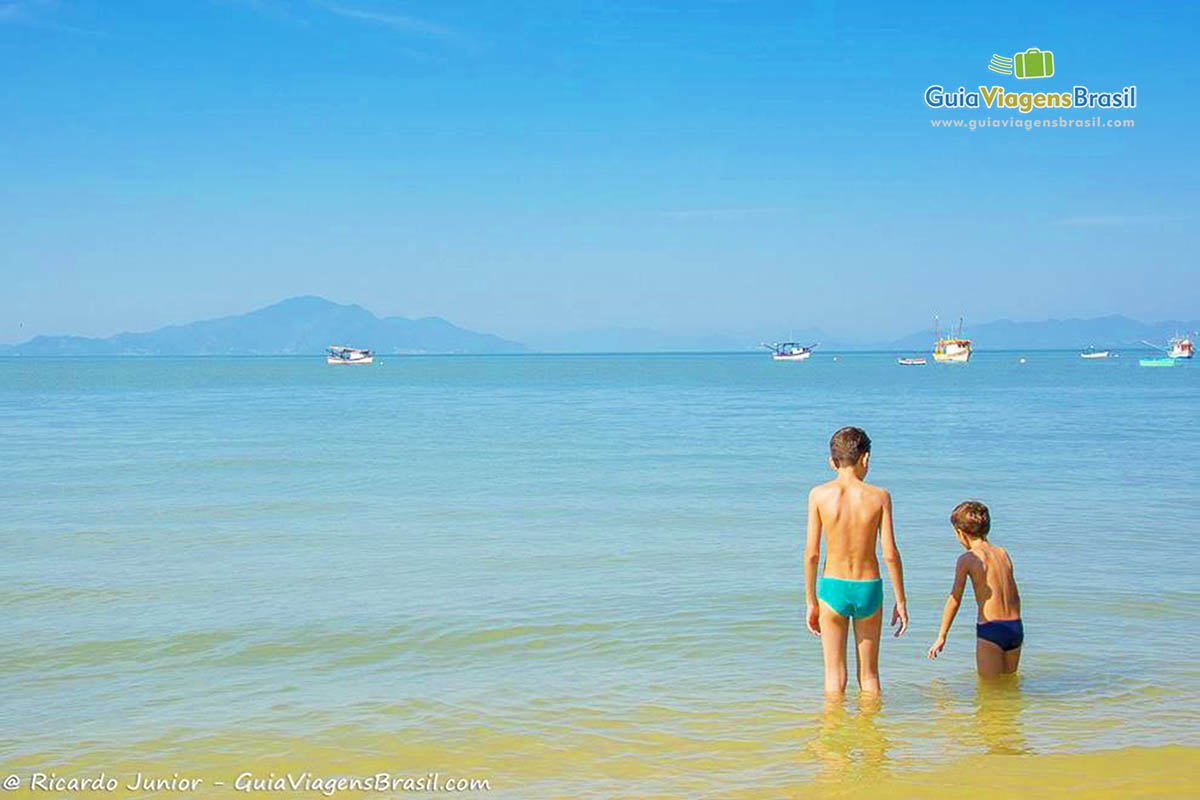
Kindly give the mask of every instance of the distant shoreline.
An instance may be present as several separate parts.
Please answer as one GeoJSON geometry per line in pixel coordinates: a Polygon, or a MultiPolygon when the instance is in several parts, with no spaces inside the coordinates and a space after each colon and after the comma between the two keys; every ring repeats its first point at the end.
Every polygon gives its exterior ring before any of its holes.
{"type": "MultiPolygon", "coordinates": [[[[425,353],[376,353],[376,358],[517,358],[573,356],[729,356],[751,357],[770,360],[763,350],[673,350],[651,351],[533,351],[514,353],[429,352],[425,353]]],[[[9,360],[117,360],[176,359],[274,359],[289,358],[309,360],[323,358],[325,352],[260,354],[107,354],[85,355],[38,355],[0,354],[0,359],[9,360]]],[[[909,349],[856,349],[822,350],[812,358],[819,360],[821,356],[886,355],[900,355],[923,354],[929,350],[909,349]]],[[[973,347],[974,354],[1078,353],[1082,348],[1065,347],[1055,348],[993,348],[973,347]]],[[[1156,353],[1160,351],[1147,347],[1111,347],[1119,353],[1156,353]]]]}

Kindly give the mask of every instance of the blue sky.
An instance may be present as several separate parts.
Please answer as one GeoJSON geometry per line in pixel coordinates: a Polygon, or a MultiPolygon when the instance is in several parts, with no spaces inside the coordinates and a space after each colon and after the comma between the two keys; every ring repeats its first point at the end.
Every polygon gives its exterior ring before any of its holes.
{"type": "Polygon", "coordinates": [[[898,335],[926,326],[932,313],[983,321],[1124,313],[1146,319],[1197,318],[1197,301],[1197,8],[1183,3],[991,4],[970,12],[959,3],[836,5],[831,2],[406,2],[383,0],[196,0],[184,3],[82,0],[0,0],[0,280],[0,343],[49,332],[100,335],[241,312],[301,293],[360,303],[380,314],[439,315],[469,327],[512,336],[614,326],[747,334],[819,326],[842,337],[898,335]],[[1114,130],[933,130],[933,117],[1015,119],[1016,112],[933,112],[921,98],[932,82],[951,87],[999,84],[1012,91],[1138,88],[1138,109],[1104,116],[1135,119],[1136,128],[1114,130]],[[1021,81],[987,72],[988,58],[1032,47],[1054,51],[1057,75],[1042,81],[1021,81]]]}

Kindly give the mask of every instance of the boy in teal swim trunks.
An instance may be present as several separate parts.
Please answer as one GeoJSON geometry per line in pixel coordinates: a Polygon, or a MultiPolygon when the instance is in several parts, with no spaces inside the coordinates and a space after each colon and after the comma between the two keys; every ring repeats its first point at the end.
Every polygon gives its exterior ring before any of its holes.
{"type": "Polygon", "coordinates": [[[858,684],[863,693],[879,693],[878,654],[881,631],[883,591],[876,551],[879,543],[896,599],[891,618],[897,638],[907,630],[908,622],[902,565],[893,530],[891,496],[886,490],[864,482],[869,468],[871,441],[864,431],[854,426],[839,429],[830,440],[830,466],[837,473],[835,479],[813,488],[809,495],[805,551],[806,621],[809,631],[821,638],[824,662],[824,689],[827,694],[843,694],[847,682],[846,641],[852,624],[855,638],[858,684]],[[824,569],[818,578],[822,535],[826,540],[824,569]]]}

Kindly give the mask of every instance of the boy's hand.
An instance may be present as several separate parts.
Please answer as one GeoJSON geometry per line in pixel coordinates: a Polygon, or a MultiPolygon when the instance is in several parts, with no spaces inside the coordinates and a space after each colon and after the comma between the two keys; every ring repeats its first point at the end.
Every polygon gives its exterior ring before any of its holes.
{"type": "Polygon", "coordinates": [[[894,634],[895,639],[901,636],[907,631],[909,623],[909,619],[906,606],[906,603],[895,603],[890,626],[895,627],[899,621],[899,627],[894,634]]]}
{"type": "Polygon", "coordinates": [[[928,659],[936,659],[938,655],[944,647],[946,642],[945,638],[938,638],[928,651],[928,659]]]}
{"type": "Polygon", "coordinates": [[[819,608],[815,605],[808,605],[806,611],[806,624],[809,631],[816,636],[821,637],[819,617],[819,608]]]}

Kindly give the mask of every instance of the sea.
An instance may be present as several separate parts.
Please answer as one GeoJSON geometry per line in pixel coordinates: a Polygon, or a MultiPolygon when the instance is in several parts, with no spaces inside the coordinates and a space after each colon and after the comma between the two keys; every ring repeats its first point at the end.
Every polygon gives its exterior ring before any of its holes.
{"type": "Polygon", "coordinates": [[[1140,369],[1136,355],[1086,362],[1075,352],[978,352],[969,365],[898,366],[897,354],[817,352],[808,362],[785,363],[757,354],[384,356],[372,366],[327,366],[321,357],[0,359],[0,778],[11,797],[257,797],[722,798],[997,796],[1193,797],[1200,766],[1200,402],[1200,365],[1140,369]],[[912,619],[908,634],[881,644],[882,697],[823,698],[820,644],[803,626],[803,527],[807,488],[829,478],[827,439],[842,425],[863,426],[874,441],[869,481],[890,488],[912,619]],[[1026,641],[1017,678],[981,685],[974,672],[974,602],[969,593],[941,659],[927,660],[960,550],[947,516],[968,497],[990,505],[993,541],[1011,551],[1023,601],[1026,641]]]}

